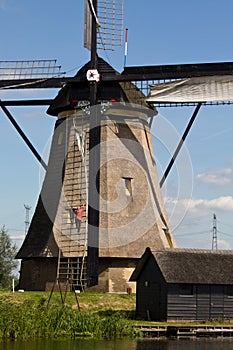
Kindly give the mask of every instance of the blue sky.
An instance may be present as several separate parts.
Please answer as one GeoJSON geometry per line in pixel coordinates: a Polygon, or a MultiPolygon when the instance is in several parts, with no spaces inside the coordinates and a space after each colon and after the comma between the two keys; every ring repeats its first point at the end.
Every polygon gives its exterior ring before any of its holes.
{"type": "MultiPolygon", "coordinates": [[[[233,221],[232,217],[233,207],[233,157],[232,152],[233,106],[218,106],[207,107],[203,106],[200,111],[186,143],[186,150],[190,157],[190,163],[181,157],[168,179],[164,199],[171,218],[171,222],[179,247],[211,248],[213,212],[217,214],[219,247],[226,249],[233,249],[233,221]],[[177,182],[181,177],[182,185],[177,182]]],[[[233,35],[233,27],[232,20],[233,4],[231,0],[213,1],[208,0],[202,1],[167,1],[157,0],[136,1],[125,0],[125,25],[129,30],[129,37],[127,65],[153,65],[202,62],[213,62],[232,61],[233,53],[232,39],[233,35]]],[[[0,0],[0,22],[1,60],[56,59],[68,75],[74,75],[77,71],[89,58],[89,52],[83,47],[84,0],[56,1],[0,0]]],[[[30,217],[32,216],[40,190],[39,164],[10,125],[4,113],[0,111],[0,154],[1,162],[0,185],[0,225],[6,225],[11,235],[17,238],[24,236],[25,204],[31,205],[30,217]]],[[[42,154],[52,133],[55,119],[46,114],[46,108],[12,108],[8,108],[38,150],[42,154]]],[[[181,134],[195,107],[159,108],[160,115],[181,134]]],[[[0,91],[0,98],[4,100],[18,98],[54,98],[57,90],[18,91],[0,91]]],[[[170,154],[166,150],[166,133],[159,142],[156,137],[156,129],[152,131],[156,158],[160,174],[170,160],[170,154]]],[[[98,53],[119,71],[123,70],[124,52],[123,46],[114,52],[98,53]]]]}

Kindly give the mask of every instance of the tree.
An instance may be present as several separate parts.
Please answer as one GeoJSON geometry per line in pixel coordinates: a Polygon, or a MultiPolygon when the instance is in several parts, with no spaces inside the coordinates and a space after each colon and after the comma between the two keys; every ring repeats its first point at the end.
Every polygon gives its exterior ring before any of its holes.
{"type": "Polygon", "coordinates": [[[15,254],[16,256],[17,248],[15,244],[14,245],[4,225],[0,230],[0,287],[3,288],[10,288],[12,278],[14,278],[14,271],[17,267],[18,265],[17,261],[14,260],[15,254]]]}

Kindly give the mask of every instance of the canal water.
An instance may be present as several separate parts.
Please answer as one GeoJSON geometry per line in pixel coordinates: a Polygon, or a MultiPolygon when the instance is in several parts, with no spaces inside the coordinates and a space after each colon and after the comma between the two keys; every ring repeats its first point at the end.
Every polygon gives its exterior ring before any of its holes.
{"type": "Polygon", "coordinates": [[[1,343],[0,341],[0,350],[233,350],[233,338],[198,338],[198,339],[162,340],[153,339],[131,340],[104,341],[86,340],[47,340],[25,341],[20,341],[1,343]]]}

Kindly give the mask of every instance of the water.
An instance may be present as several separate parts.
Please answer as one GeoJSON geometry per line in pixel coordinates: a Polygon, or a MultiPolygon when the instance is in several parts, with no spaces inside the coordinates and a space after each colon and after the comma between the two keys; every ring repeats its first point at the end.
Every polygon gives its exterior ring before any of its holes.
{"type": "Polygon", "coordinates": [[[131,340],[104,341],[86,340],[47,340],[25,341],[19,341],[3,343],[0,343],[0,350],[233,350],[233,338],[200,338],[192,340],[187,339],[177,340],[159,340],[155,339],[131,340]]]}

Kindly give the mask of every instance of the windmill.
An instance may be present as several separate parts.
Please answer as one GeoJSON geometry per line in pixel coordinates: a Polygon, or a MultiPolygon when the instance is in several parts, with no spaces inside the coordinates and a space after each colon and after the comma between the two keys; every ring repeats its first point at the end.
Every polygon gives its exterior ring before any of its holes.
{"type": "MultiPolygon", "coordinates": [[[[52,76],[47,79],[16,77],[0,81],[0,87],[29,87],[37,88],[62,87],[55,100],[1,101],[1,107],[40,162],[41,158],[17,125],[6,107],[12,105],[49,105],[48,113],[58,117],[55,128],[48,166],[43,165],[47,170],[46,176],[28,234],[17,256],[22,259],[21,276],[21,287],[27,289],[50,288],[55,278],[66,280],[71,277],[77,287],[92,287],[98,284],[100,290],[116,291],[129,285],[125,282],[146,246],[171,247],[175,245],[162,201],[151,144],[148,120],[157,113],[153,105],[180,104],[195,104],[195,110],[181,141],[160,183],[161,187],[164,182],[184,140],[188,133],[202,103],[231,100],[228,93],[233,64],[229,63],[132,67],[125,67],[121,75],[98,56],[96,48],[98,40],[100,9],[107,8],[105,18],[112,12],[112,1],[90,1],[86,1],[87,33],[92,33],[91,38],[86,35],[85,46],[91,48],[91,60],[73,77],[56,78],[52,76]],[[199,84],[210,85],[210,75],[213,79],[214,91],[202,101],[197,91],[193,92],[193,87],[198,85],[193,79],[199,79],[199,84]],[[77,232],[73,210],[84,202],[86,206],[81,233],[77,232]],[[139,88],[131,82],[140,82],[146,89],[154,82],[149,97],[145,97],[139,88]],[[121,209],[115,216],[116,207],[112,206],[120,196],[122,200],[121,209]],[[124,150],[124,157],[116,163],[111,151],[120,155],[124,150]],[[186,92],[177,97],[176,89],[182,85],[186,92]],[[219,86],[225,91],[222,95],[215,97],[219,86]],[[143,214],[139,226],[134,217],[139,214],[143,214]],[[148,193],[146,206],[144,202],[144,194],[148,193]],[[142,225],[150,222],[148,230],[142,225]],[[228,90],[225,88],[227,75],[228,90]],[[138,164],[141,172],[138,176],[138,164]],[[100,205],[106,205],[104,211],[100,205]],[[159,85],[160,80],[166,81],[159,85]]],[[[99,38],[103,41],[101,32],[99,38]]]]}

